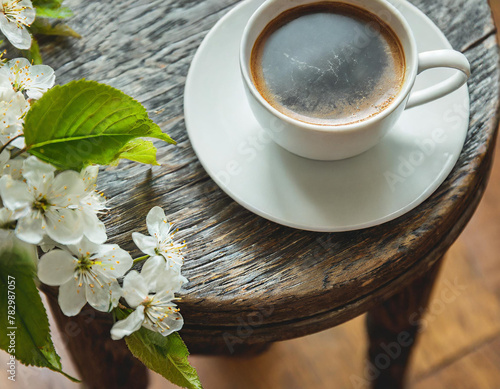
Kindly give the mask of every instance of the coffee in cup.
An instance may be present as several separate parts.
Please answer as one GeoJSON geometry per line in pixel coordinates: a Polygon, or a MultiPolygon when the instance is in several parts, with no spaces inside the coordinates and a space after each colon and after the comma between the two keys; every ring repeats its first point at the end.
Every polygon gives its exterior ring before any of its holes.
{"type": "Polygon", "coordinates": [[[466,82],[470,74],[470,65],[464,55],[451,49],[418,52],[415,36],[404,16],[388,0],[266,0],[251,16],[243,33],[240,50],[240,65],[244,89],[251,109],[259,126],[280,146],[293,153],[306,158],[331,161],[357,156],[375,146],[397,122],[405,110],[433,101],[455,91],[466,82]],[[413,90],[418,74],[429,69],[442,67],[456,69],[453,75],[425,88],[413,90]]]}
{"type": "Polygon", "coordinates": [[[401,89],[404,81],[406,64],[402,46],[393,30],[381,19],[371,12],[356,6],[339,2],[318,2],[289,9],[270,22],[257,39],[252,51],[251,62],[251,71],[254,84],[265,100],[278,111],[294,119],[315,125],[343,125],[363,121],[379,113],[389,106],[401,89]]]}

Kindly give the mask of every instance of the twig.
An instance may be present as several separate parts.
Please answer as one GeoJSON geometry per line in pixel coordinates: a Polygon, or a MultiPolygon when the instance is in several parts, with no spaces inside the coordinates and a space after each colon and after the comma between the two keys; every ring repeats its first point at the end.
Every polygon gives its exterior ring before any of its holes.
{"type": "Polygon", "coordinates": [[[133,262],[134,264],[148,259],[149,258],[151,257],[149,255],[145,255],[145,256],[138,258],[134,259],[133,262]]]}
{"type": "Polygon", "coordinates": [[[11,159],[13,159],[19,156],[27,151],[27,148],[26,147],[22,149],[17,152],[11,156],[11,159]]]}
{"type": "Polygon", "coordinates": [[[24,136],[24,134],[19,134],[21,135],[18,135],[12,138],[0,148],[0,154],[5,150],[7,146],[12,143],[12,142],[20,137],[24,136]]]}

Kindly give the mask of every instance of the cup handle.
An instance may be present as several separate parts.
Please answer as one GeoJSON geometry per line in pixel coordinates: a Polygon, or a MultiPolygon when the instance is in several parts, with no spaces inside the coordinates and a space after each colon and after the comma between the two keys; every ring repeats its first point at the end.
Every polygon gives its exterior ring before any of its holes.
{"type": "Polygon", "coordinates": [[[432,101],[442,97],[456,90],[466,83],[470,75],[470,65],[466,57],[460,52],[452,50],[438,50],[420,53],[418,57],[418,75],[426,70],[433,68],[444,67],[453,68],[458,70],[455,74],[446,80],[420,91],[413,92],[412,91],[405,109],[412,108],[432,101]]]}

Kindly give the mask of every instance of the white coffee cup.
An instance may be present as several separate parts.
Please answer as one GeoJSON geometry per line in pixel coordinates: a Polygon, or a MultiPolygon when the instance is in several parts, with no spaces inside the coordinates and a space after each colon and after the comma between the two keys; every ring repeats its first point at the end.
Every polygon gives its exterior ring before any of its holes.
{"type": "Polygon", "coordinates": [[[470,65],[465,56],[459,52],[452,50],[441,50],[418,53],[414,36],[406,20],[396,8],[386,0],[345,0],[335,1],[360,7],[372,13],[391,27],[402,45],[406,63],[405,79],[400,91],[388,107],[363,121],[342,125],[323,125],[307,123],[287,116],[276,109],[264,99],[252,81],[252,74],[250,66],[252,50],[257,39],[268,24],[284,12],[296,7],[320,2],[312,0],[267,0],[255,12],[250,19],[244,31],[240,49],[240,66],[250,106],[258,122],[270,135],[275,142],[287,150],[302,157],[318,160],[337,160],[352,157],[362,153],[376,145],[397,122],[404,110],[438,99],[460,88],[467,80],[470,75],[470,65]],[[412,92],[417,75],[425,70],[438,67],[454,68],[458,70],[452,77],[424,90],[412,92]]]}

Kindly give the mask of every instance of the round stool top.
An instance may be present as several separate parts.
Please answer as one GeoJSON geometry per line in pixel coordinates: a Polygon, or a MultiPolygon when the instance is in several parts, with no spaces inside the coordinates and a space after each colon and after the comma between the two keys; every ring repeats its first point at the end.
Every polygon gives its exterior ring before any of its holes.
{"type": "Polygon", "coordinates": [[[99,187],[109,199],[110,213],[106,220],[111,241],[139,254],[131,240],[132,231],[145,232],[145,217],[153,205],[161,206],[181,230],[179,237],[187,240],[184,274],[190,281],[183,290],[179,305],[186,322],[181,336],[190,344],[236,331],[243,323],[253,320],[252,335],[245,342],[254,343],[292,338],[328,328],[363,313],[378,300],[387,297],[424,272],[441,256],[458,236],[474,212],[486,185],[494,149],[498,118],[498,54],[495,30],[487,0],[457,0],[441,2],[418,0],[411,1],[432,19],[445,34],[455,49],[462,51],[472,64],[472,74],[469,84],[471,107],[469,132],[460,158],[450,176],[430,198],[411,212],[395,220],[373,228],[345,233],[314,233],[284,227],[252,214],[225,195],[207,175],[197,159],[189,143],[183,118],[183,98],[184,84],[191,60],[206,33],[238,0],[179,1],[171,0],[147,0],[111,2],[94,2],[72,0],[67,3],[76,12],[72,25],[85,39],[44,44],[45,63],[53,67],[61,84],[83,77],[107,83],[128,93],[146,106],[155,122],[178,142],[178,146],[160,145],[158,156],[161,168],[124,162],[101,173],[99,187]]]}

